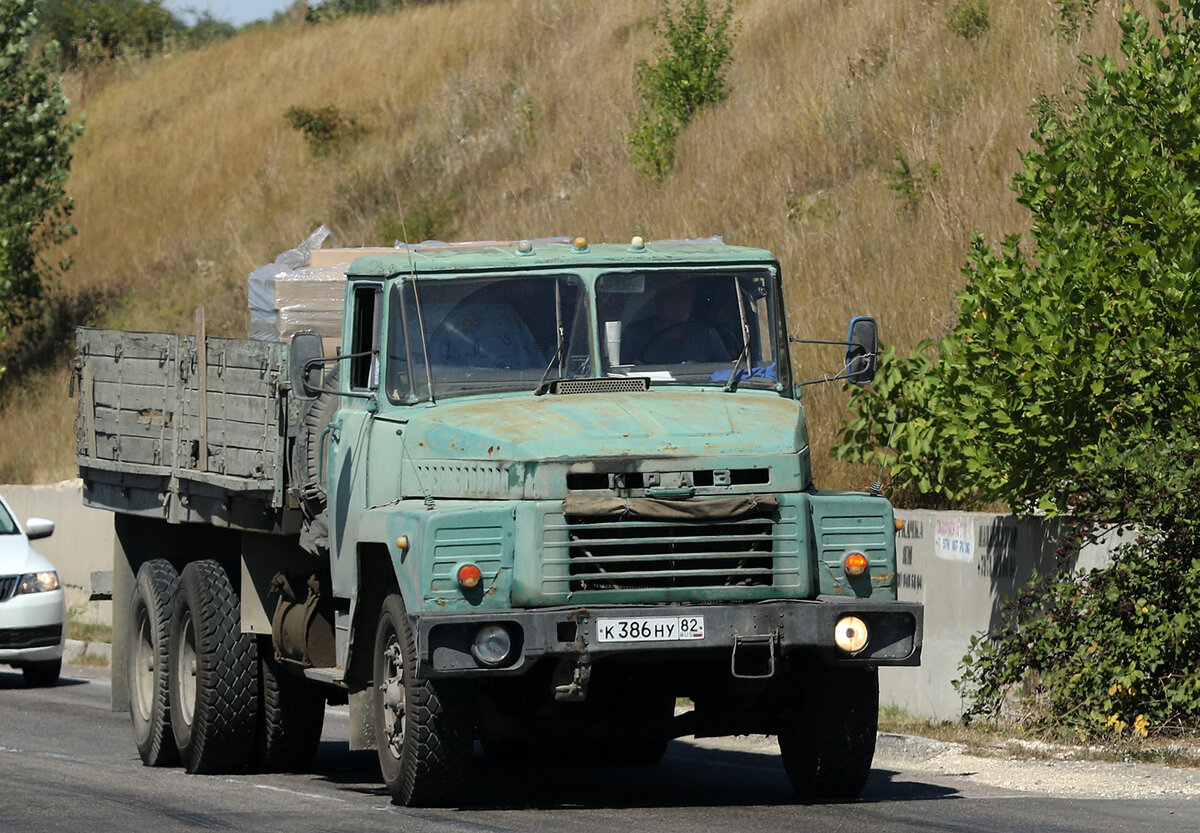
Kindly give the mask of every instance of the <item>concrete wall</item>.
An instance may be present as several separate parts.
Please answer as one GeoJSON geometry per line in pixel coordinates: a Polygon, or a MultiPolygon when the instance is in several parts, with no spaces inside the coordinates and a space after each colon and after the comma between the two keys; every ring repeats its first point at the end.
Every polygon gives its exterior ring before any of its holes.
{"type": "MultiPolygon", "coordinates": [[[[898,510],[896,515],[907,524],[897,540],[899,598],[925,604],[925,635],[922,667],[882,669],[880,677],[882,704],[900,706],[914,714],[942,720],[960,716],[963,705],[952,685],[972,635],[986,630],[998,619],[1004,603],[1024,584],[1034,567],[1043,572],[1054,564],[1060,526],[1035,518],[1019,523],[1008,515],[898,510]]],[[[84,508],[81,497],[81,480],[49,485],[0,487],[21,522],[32,516],[49,518],[57,523],[54,536],[35,543],[36,548],[55,564],[68,591],[68,604],[88,607],[84,618],[111,623],[111,602],[86,603],[92,570],[110,570],[114,543],[112,513],[84,508]]],[[[1104,564],[1115,541],[1084,551],[1075,561],[1075,567],[1088,568],[1104,564]]]]}
{"type": "Polygon", "coordinates": [[[33,542],[34,548],[54,564],[66,591],[67,602],[80,620],[111,623],[111,602],[87,602],[90,591],[90,572],[98,570],[111,570],[114,546],[113,515],[108,512],[84,507],[82,503],[82,481],[77,479],[49,485],[0,485],[0,491],[23,526],[30,517],[46,518],[55,522],[55,532],[51,537],[33,542]]]}
{"type": "MultiPolygon", "coordinates": [[[[970,638],[998,622],[1005,601],[1017,593],[1035,568],[1043,574],[1057,563],[1055,551],[1061,536],[1061,524],[1036,517],[1020,522],[1008,515],[897,510],[896,515],[906,523],[897,540],[898,598],[925,604],[923,664],[918,668],[887,668],[880,671],[881,704],[901,706],[912,714],[939,719],[953,719],[960,716],[965,706],[951,682],[959,676],[958,665],[968,650],[970,638]]],[[[1073,559],[1073,568],[1088,569],[1106,564],[1116,540],[1086,549],[1073,559]]]]}

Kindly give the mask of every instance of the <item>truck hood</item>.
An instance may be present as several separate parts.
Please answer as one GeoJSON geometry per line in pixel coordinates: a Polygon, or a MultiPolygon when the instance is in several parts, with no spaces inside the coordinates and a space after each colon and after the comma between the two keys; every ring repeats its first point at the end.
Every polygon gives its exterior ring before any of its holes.
{"type": "Polygon", "coordinates": [[[687,391],[659,390],[628,394],[531,395],[527,393],[496,398],[475,397],[447,400],[410,418],[406,435],[406,450],[411,459],[466,460],[529,462],[586,458],[791,454],[807,446],[801,403],[774,394],[744,390],[730,394],[717,388],[687,391]]]}

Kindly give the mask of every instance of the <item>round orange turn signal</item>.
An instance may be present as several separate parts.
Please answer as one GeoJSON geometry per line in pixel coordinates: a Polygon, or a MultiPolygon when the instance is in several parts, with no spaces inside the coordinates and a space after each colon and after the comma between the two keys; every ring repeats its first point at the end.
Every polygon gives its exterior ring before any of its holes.
{"type": "Polygon", "coordinates": [[[862,576],[868,569],[869,563],[865,555],[858,553],[851,553],[844,559],[844,569],[847,575],[854,577],[862,576]]]}
{"type": "Polygon", "coordinates": [[[459,568],[457,575],[458,582],[461,588],[466,589],[471,589],[477,587],[480,583],[482,576],[480,569],[475,564],[468,564],[459,568]]]}

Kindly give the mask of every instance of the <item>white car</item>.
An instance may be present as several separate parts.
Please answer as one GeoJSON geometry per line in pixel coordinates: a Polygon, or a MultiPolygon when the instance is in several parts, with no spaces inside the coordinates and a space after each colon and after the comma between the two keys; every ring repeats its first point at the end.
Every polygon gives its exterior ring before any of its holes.
{"type": "Polygon", "coordinates": [[[0,663],[21,668],[27,686],[53,686],[59,678],[65,641],[66,606],[64,593],[53,565],[33,549],[29,541],[50,536],[54,530],[53,521],[30,517],[23,530],[14,518],[8,505],[0,496],[0,663]]]}

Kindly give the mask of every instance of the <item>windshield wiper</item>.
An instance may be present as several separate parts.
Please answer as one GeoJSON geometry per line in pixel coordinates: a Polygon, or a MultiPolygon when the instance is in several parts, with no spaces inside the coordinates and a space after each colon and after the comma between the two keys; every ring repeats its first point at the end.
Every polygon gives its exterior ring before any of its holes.
{"type": "Polygon", "coordinates": [[[753,371],[750,361],[750,334],[744,302],[739,282],[734,276],[734,289],[737,301],[743,339],[743,347],[735,362],[728,381],[722,390],[726,392],[733,392],[737,390],[739,369],[744,357],[747,362],[747,379],[751,376],[753,371]]]}
{"type": "Polygon", "coordinates": [[[555,352],[547,366],[533,392],[534,396],[541,396],[548,392],[550,383],[549,376],[556,363],[559,368],[557,377],[562,378],[563,374],[563,363],[564,331],[562,315],[561,292],[561,287],[558,279],[555,279],[556,325],[556,334],[557,342],[555,352]]]}
{"type": "Polygon", "coordinates": [[[562,328],[558,329],[558,344],[554,355],[545,369],[540,379],[538,384],[533,391],[533,395],[540,396],[548,392],[551,383],[562,378],[561,363],[564,342],[562,328]],[[550,375],[556,364],[560,365],[559,376],[554,379],[549,379],[550,375]]]}

